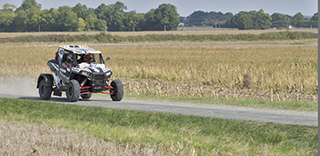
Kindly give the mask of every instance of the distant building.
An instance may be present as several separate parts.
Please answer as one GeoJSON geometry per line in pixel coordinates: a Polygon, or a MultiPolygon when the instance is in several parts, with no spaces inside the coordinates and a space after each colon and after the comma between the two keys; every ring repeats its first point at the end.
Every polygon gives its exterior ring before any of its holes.
{"type": "Polygon", "coordinates": [[[179,26],[180,27],[184,27],[186,25],[183,23],[179,23],[178,27],[179,26]]]}

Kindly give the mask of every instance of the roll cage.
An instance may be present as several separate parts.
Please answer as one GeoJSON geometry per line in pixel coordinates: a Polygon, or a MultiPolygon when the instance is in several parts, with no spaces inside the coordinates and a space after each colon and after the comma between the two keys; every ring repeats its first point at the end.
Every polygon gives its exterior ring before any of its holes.
{"type": "Polygon", "coordinates": [[[90,48],[86,46],[80,45],[64,45],[59,47],[58,52],[60,56],[58,60],[56,60],[60,62],[59,63],[66,61],[66,57],[71,54],[73,59],[73,65],[76,66],[81,63],[84,62],[84,56],[87,54],[91,54],[93,57],[93,63],[101,64],[105,64],[105,62],[100,51],[90,48]]]}

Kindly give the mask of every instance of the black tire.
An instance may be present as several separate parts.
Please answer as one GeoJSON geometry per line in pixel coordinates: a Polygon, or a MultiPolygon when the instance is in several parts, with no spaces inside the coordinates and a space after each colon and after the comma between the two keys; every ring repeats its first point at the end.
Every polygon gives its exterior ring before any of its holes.
{"type": "Polygon", "coordinates": [[[41,99],[44,100],[49,100],[51,98],[52,90],[52,86],[47,86],[45,85],[45,81],[46,80],[42,79],[39,84],[39,94],[41,99]]]}
{"type": "Polygon", "coordinates": [[[79,81],[73,80],[72,80],[68,83],[66,93],[67,97],[67,101],[70,102],[75,102],[79,100],[80,92],[80,86],[78,82],[79,81]]]}
{"type": "Polygon", "coordinates": [[[111,87],[112,85],[113,89],[110,89],[110,91],[112,94],[110,95],[112,100],[115,101],[121,101],[123,97],[124,93],[123,89],[123,85],[121,81],[116,79],[117,80],[113,80],[111,83],[111,87]]]}
{"type": "Polygon", "coordinates": [[[88,100],[87,99],[91,98],[92,94],[93,93],[89,93],[87,94],[83,94],[81,95],[82,99],[88,100]]]}

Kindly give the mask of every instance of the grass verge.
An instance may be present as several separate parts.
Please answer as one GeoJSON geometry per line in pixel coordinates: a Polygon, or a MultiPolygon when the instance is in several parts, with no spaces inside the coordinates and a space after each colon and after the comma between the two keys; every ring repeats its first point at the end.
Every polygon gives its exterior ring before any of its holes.
{"type": "Polygon", "coordinates": [[[222,98],[202,97],[198,97],[176,96],[163,96],[149,95],[145,94],[139,95],[132,93],[127,93],[125,98],[133,99],[152,100],[162,101],[179,102],[190,103],[211,104],[220,105],[239,106],[256,108],[273,109],[295,110],[300,111],[309,111],[314,112],[318,111],[318,105],[315,103],[304,101],[299,102],[295,101],[288,102],[282,101],[273,101],[260,99],[242,98],[222,98]]]}
{"type": "Polygon", "coordinates": [[[317,154],[317,150],[318,144],[317,140],[318,136],[317,127],[298,126],[290,125],[284,125],[269,123],[262,123],[224,119],[179,115],[164,113],[156,113],[125,110],[120,110],[96,107],[59,104],[54,103],[12,99],[2,99],[0,101],[0,118],[11,121],[16,121],[40,123],[44,122],[52,125],[56,125],[72,129],[85,130],[91,135],[109,141],[122,145],[129,143],[133,145],[161,147],[165,147],[170,155],[187,155],[194,151],[199,155],[268,155],[306,155],[317,154]]]}

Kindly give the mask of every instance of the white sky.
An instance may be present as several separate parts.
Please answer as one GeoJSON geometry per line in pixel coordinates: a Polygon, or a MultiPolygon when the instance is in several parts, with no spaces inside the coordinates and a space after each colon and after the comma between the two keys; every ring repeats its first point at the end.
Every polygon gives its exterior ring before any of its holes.
{"type": "MultiPolygon", "coordinates": [[[[265,13],[269,13],[270,15],[276,12],[279,13],[287,14],[292,16],[300,11],[304,15],[311,16],[318,11],[318,0],[118,0],[126,5],[128,9],[125,11],[132,11],[134,10],[138,13],[144,13],[148,12],[151,8],[157,8],[161,4],[165,3],[169,3],[175,5],[180,16],[187,16],[196,11],[200,10],[208,12],[211,11],[219,12],[220,11],[223,13],[230,12],[235,14],[241,11],[259,10],[263,9],[265,13]]],[[[105,3],[106,5],[110,4],[114,4],[117,0],[56,0],[36,0],[36,2],[41,4],[43,10],[44,9],[57,8],[64,5],[72,7],[79,3],[84,4],[88,7],[97,8],[100,4],[105,3]]],[[[22,4],[23,0],[0,0],[0,9],[6,3],[13,4],[18,7],[22,4]]]]}

